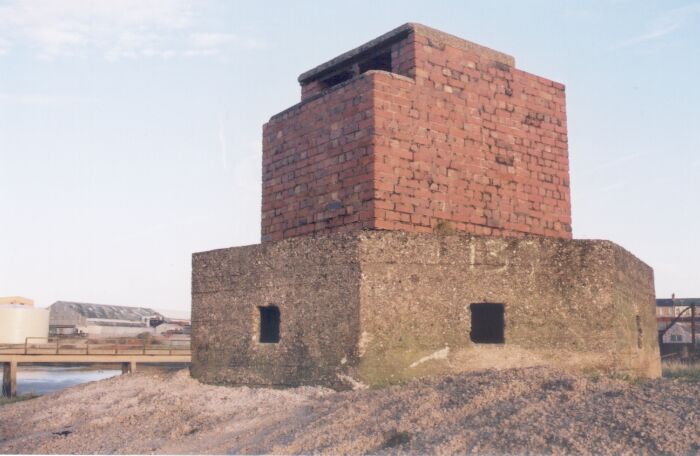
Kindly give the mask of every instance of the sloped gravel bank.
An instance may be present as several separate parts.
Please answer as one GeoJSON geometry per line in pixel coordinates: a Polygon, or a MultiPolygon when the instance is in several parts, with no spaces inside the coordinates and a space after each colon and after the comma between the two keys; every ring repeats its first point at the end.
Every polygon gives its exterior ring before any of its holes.
{"type": "Polygon", "coordinates": [[[700,451],[700,435],[696,431],[696,421],[700,416],[700,384],[664,379],[635,384],[611,379],[593,380],[542,367],[497,371],[485,371],[424,380],[386,389],[341,392],[309,387],[282,390],[220,387],[200,384],[184,372],[152,374],[137,373],[83,385],[32,400],[0,407],[0,453],[305,453],[351,454],[374,453],[452,454],[457,453],[498,454],[544,453],[565,454],[686,454],[700,451]]]}

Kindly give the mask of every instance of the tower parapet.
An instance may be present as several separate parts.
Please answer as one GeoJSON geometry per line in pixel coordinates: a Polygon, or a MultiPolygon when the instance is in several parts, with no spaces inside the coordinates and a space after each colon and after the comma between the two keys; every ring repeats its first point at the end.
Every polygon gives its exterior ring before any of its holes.
{"type": "Polygon", "coordinates": [[[272,117],[263,130],[263,168],[262,239],[268,241],[321,232],[343,232],[359,229],[398,230],[423,233],[445,230],[500,236],[539,235],[571,239],[571,218],[568,151],[564,85],[517,69],[513,57],[421,25],[409,23],[300,75],[302,102],[272,117]]]}

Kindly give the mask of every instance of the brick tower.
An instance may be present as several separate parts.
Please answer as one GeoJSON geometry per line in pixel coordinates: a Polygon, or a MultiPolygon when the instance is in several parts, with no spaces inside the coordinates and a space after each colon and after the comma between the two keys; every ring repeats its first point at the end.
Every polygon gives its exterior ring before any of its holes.
{"type": "Polygon", "coordinates": [[[264,127],[263,164],[262,244],[194,253],[192,265],[192,376],[215,384],[285,386],[318,384],[340,389],[386,385],[418,377],[470,370],[548,364],[569,370],[647,377],[660,376],[660,361],[656,331],[653,269],[610,241],[572,240],[564,85],[516,69],[512,57],[417,24],[407,24],[300,75],[302,102],[272,117],[264,127]]]}
{"type": "Polygon", "coordinates": [[[302,102],[272,117],[263,130],[263,172],[262,241],[277,240],[315,232],[339,232],[358,229],[400,230],[422,234],[444,229],[477,234],[517,236],[529,234],[571,239],[571,217],[564,85],[517,69],[512,57],[418,24],[406,24],[360,47],[346,53],[301,75],[302,102]]]}

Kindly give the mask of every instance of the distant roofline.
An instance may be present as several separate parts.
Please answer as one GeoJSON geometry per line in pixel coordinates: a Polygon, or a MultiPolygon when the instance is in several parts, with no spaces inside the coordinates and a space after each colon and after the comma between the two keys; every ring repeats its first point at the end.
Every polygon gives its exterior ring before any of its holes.
{"type": "Polygon", "coordinates": [[[73,304],[89,306],[106,307],[117,307],[127,309],[136,309],[149,310],[154,312],[160,314],[160,313],[149,307],[132,306],[128,306],[113,304],[102,304],[82,302],[72,301],[66,301],[60,300],[50,304],[52,305],[61,303],[68,304],[73,304]]]}
{"type": "Polygon", "coordinates": [[[502,63],[511,67],[515,67],[515,58],[509,55],[441,31],[418,23],[406,23],[384,34],[319,65],[301,74],[298,78],[299,83],[305,84],[350,63],[355,60],[380,48],[400,40],[413,33],[421,34],[446,43],[455,47],[476,52],[476,53],[486,55],[493,60],[502,63]]]}
{"type": "Polygon", "coordinates": [[[693,304],[700,306],[700,298],[677,298],[674,300],[668,298],[666,299],[656,299],[656,306],[660,307],[671,306],[675,305],[676,306],[685,306],[693,304]]]}

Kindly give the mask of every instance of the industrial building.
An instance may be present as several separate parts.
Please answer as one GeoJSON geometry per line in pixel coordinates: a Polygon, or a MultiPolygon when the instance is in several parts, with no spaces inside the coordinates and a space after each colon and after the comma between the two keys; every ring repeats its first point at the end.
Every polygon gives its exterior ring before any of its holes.
{"type": "Polygon", "coordinates": [[[159,334],[164,330],[170,328],[162,327],[160,331],[155,330],[166,323],[166,317],[150,308],[122,306],[62,301],[58,301],[49,306],[50,313],[49,328],[51,335],[66,336],[111,337],[133,337],[144,333],[159,334]]]}
{"type": "Polygon", "coordinates": [[[676,298],[675,294],[669,299],[656,299],[656,308],[657,325],[659,333],[659,342],[661,354],[666,357],[680,356],[684,358],[688,356],[697,357],[697,348],[700,343],[700,315],[697,314],[700,307],[700,298],[676,298]]]}

